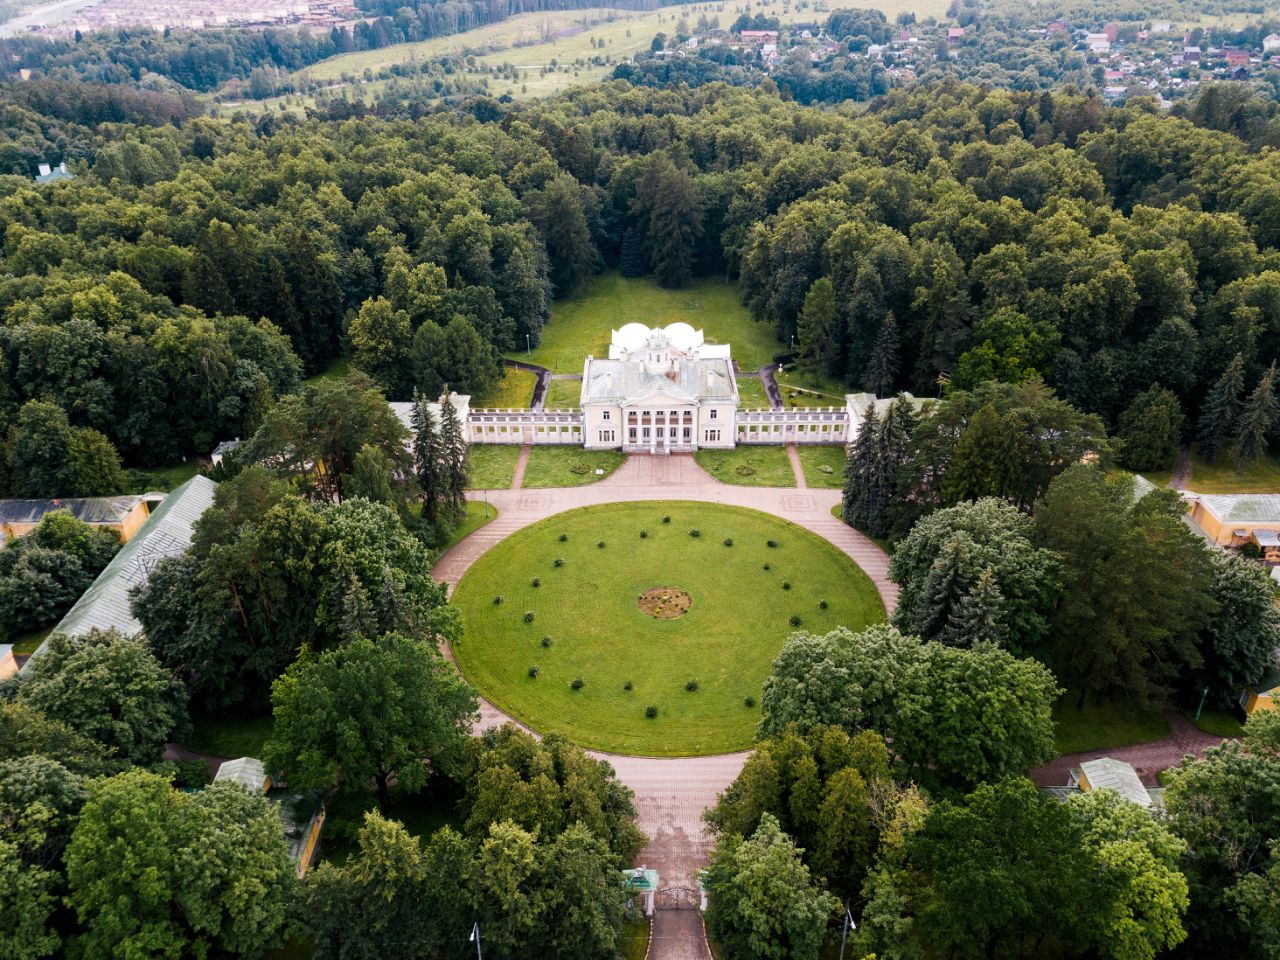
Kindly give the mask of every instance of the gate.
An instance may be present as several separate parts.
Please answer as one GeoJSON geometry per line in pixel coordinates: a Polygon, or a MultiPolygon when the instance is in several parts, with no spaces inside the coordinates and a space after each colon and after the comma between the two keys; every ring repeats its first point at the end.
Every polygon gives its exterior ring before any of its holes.
{"type": "Polygon", "coordinates": [[[661,889],[656,893],[655,908],[661,910],[696,910],[700,907],[701,892],[695,887],[685,887],[669,886],[661,889]]]}

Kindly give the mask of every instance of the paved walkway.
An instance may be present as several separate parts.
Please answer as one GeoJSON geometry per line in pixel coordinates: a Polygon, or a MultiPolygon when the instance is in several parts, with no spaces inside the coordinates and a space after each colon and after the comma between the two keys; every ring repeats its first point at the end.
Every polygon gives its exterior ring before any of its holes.
{"type": "Polygon", "coordinates": [[[532,446],[529,444],[523,444],[520,449],[510,488],[512,490],[518,490],[522,488],[524,478],[531,453],[532,446]]]}
{"type": "Polygon", "coordinates": [[[798,447],[794,444],[788,444],[785,449],[791,466],[796,483],[797,489],[804,490],[808,489],[807,481],[804,474],[803,465],[798,455],[798,447]]]}
{"type": "Polygon", "coordinates": [[[1068,771],[1083,762],[1102,757],[1109,757],[1130,763],[1143,782],[1150,786],[1158,785],[1158,772],[1179,765],[1186,755],[1201,757],[1207,749],[1221,743],[1223,738],[1208,734],[1198,729],[1186,716],[1179,712],[1171,712],[1164,715],[1171,728],[1171,735],[1159,740],[1113,748],[1092,750],[1058,757],[1049,763],[1032,771],[1031,777],[1039,786],[1064,786],[1068,781],[1068,771]]]}
{"type": "MultiPolygon", "coordinates": [[[[718,503],[760,510],[814,531],[853,559],[872,578],[888,611],[895,607],[899,590],[888,578],[888,558],[875,544],[834,517],[830,511],[840,498],[839,490],[734,486],[720,483],[699,467],[691,455],[631,456],[614,474],[595,484],[569,488],[489,490],[487,500],[499,510],[498,517],[440,556],[432,574],[447,583],[450,593],[465,571],[493,546],[521,528],[554,514],[585,506],[619,502],[671,499],[718,503]]],[[[748,752],[693,758],[653,758],[591,753],[613,765],[620,781],[634,791],[639,826],[650,839],[637,861],[660,872],[662,887],[696,887],[696,871],[705,864],[710,841],[703,828],[702,815],[739,774],[748,752]]],[[[659,910],[649,960],[704,960],[709,956],[697,911],[659,910]]],[[[481,697],[481,729],[514,721],[481,697]]]]}

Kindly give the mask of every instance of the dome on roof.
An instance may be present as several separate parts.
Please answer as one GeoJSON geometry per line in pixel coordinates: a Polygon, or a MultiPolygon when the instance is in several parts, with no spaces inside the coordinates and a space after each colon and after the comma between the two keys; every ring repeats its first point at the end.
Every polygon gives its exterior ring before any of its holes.
{"type": "Polygon", "coordinates": [[[692,326],[684,322],[675,322],[665,327],[665,332],[670,342],[680,350],[687,351],[701,344],[697,332],[692,326]]]}
{"type": "Polygon", "coordinates": [[[613,333],[612,345],[628,351],[642,347],[650,334],[650,329],[642,323],[632,322],[624,325],[613,333]]]}

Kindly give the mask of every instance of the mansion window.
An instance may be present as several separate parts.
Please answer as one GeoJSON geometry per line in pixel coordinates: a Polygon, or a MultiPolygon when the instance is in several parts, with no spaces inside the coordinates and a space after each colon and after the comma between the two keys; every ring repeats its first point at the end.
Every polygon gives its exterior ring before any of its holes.
{"type": "Polygon", "coordinates": [[[637,438],[637,431],[635,427],[631,427],[629,430],[629,440],[634,443],[637,438]]]}
{"type": "Polygon", "coordinates": [[[709,412],[709,418],[713,420],[717,418],[718,412],[718,408],[711,408],[709,412]]]}
{"type": "Polygon", "coordinates": [[[611,420],[611,412],[608,410],[604,410],[602,413],[602,420],[607,421],[611,420]]]}
{"type": "Polygon", "coordinates": [[[615,438],[615,432],[612,430],[599,430],[599,442],[603,443],[610,442],[614,442],[615,438]]]}
{"type": "Polygon", "coordinates": [[[706,431],[706,442],[719,442],[721,437],[721,431],[718,429],[710,429],[706,431]]]}

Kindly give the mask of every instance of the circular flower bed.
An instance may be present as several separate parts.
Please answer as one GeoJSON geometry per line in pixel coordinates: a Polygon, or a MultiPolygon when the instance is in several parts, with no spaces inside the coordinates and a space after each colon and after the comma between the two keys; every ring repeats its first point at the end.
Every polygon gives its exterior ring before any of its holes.
{"type": "Polygon", "coordinates": [[[650,588],[640,595],[637,602],[642,612],[657,619],[676,619],[687,613],[692,604],[692,598],[687,592],[675,587],[663,586],[650,588]]]}

